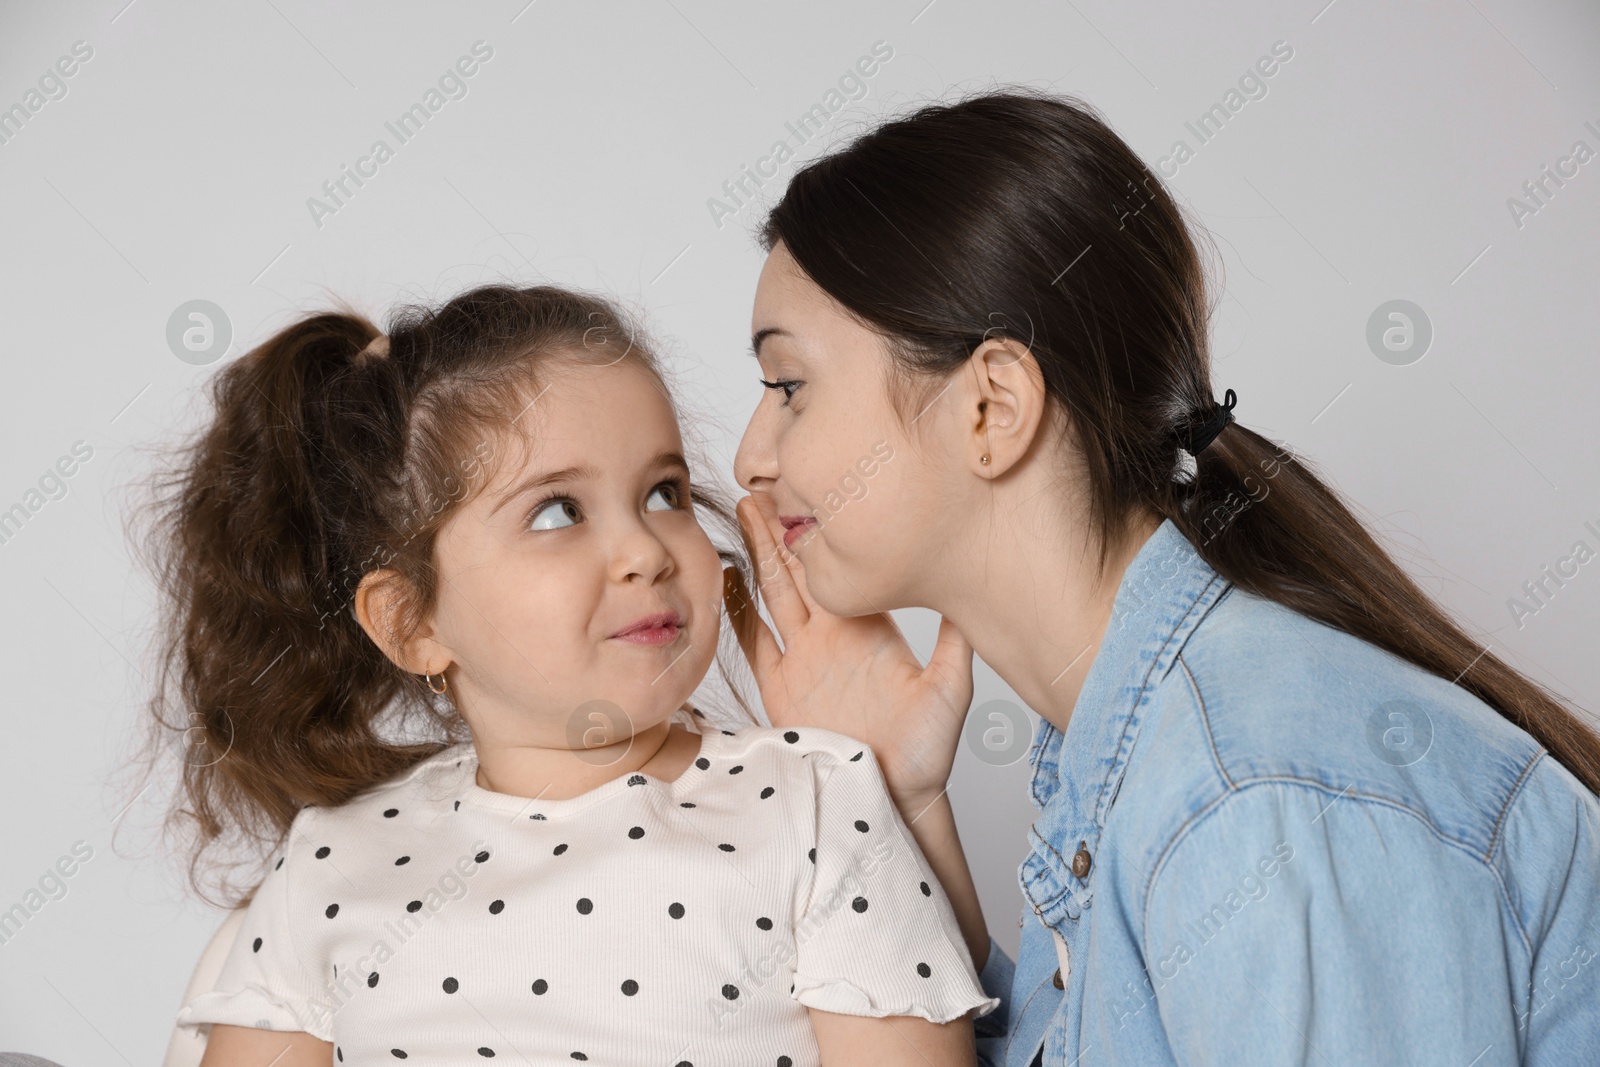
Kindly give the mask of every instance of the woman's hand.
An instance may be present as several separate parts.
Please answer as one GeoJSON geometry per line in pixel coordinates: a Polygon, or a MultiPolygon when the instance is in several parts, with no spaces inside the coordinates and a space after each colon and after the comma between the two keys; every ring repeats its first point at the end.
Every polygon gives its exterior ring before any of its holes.
{"type": "Polygon", "coordinates": [[[971,647],[950,621],[942,619],[935,649],[927,666],[920,664],[893,620],[883,613],[854,617],[833,616],[809,596],[801,560],[781,544],[782,529],[768,496],[759,493],[739,500],[737,510],[747,548],[755,565],[758,586],[782,640],[782,648],[764,621],[736,569],[726,569],[724,594],[733,627],[753,672],[772,726],[815,726],[852,736],[872,747],[894,800],[902,810],[919,810],[945,790],[973,692],[971,647]]]}

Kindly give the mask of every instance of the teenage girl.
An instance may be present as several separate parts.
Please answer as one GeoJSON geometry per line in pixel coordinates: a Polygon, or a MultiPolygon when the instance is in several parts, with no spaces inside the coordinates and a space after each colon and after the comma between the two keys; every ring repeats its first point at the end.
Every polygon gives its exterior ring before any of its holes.
{"type": "Polygon", "coordinates": [[[181,1009],[180,1025],[209,1028],[204,1067],[479,1060],[646,1065],[974,1064],[971,1018],[999,1005],[982,991],[950,904],[889,796],[872,750],[843,734],[817,728],[721,727],[687,704],[719,650],[725,562],[747,567],[739,553],[714,547],[697,515],[738,528],[715,493],[691,482],[676,414],[655,357],[608,302],[560,289],[486,286],[433,309],[405,308],[383,334],[357,314],[317,313],[282,330],[216,376],[213,417],[169,483],[159,526],[172,698],[152,705],[190,743],[183,784],[199,858],[240,834],[262,845],[242,927],[215,987],[181,1009]]]}

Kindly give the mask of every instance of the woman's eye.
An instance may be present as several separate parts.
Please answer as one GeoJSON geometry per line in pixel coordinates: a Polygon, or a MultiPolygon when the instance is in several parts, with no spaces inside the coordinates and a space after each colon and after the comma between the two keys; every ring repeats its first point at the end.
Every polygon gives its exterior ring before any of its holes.
{"type": "Polygon", "coordinates": [[[787,407],[794,394],[794,390],[803,383],[798,380],[781,380],[770,382],[763,379],[758,379],[762,385],[769,389],[781,389],[784,394],[783,406],[787,407]]]}
{"type": "Polygon", "coordinates": [[[581,519],[581,513],[575,501],[568,498],[554,498],[536,507],[530,518],[529,530],[545,530],[562,528],[577,524],[581,519]]]}
{"type": "Polygon", "coordinates": [[[646,510],[675,510],[681,507],[682,492],[679,486],[671,482],[666,482],[655,487],[646,501],[646,510]],[[651,507],[651,502],[660,498],[664,503],[664,507],[660,508],[651,507]]]}

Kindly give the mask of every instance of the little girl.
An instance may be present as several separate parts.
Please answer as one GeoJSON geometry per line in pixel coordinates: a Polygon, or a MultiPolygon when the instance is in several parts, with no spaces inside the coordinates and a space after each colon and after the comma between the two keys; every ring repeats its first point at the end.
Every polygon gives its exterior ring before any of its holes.
{"type": "Polygon", "coordinates": [[[728,505],[690,480],[677,419],[656,361],[608,302],[560,289],[482,286],[433,309],[405,308],[384,336],[357,314],[320,313],[291,325],[216,375],[214,419],[190,448],[161,511],[169,670],[181,696],[152,706],[190,741],[183,786],[200,853],[237,830],[271,849],[216,987],[182,1008],[179,1025],[210,1028],[204,1067],[511,1061],[669,1066],[974,1063],[969,1020],[999,1006],[982,992],[951,907],[889,797],[872,751],[844,735],[819,729],[720,728],[688,704],[720,648],[723,565],[749,566],[737,552],[713,547],[696,509],[737,533],[728,505]]]}

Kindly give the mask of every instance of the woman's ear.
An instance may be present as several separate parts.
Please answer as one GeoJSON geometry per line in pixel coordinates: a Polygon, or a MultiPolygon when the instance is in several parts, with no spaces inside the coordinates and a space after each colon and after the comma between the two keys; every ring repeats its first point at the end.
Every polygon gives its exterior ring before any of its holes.
{"type": "Polygon", "coordinates": [[[966,419],[970,425],[969,466],[983,477],[995,477],[1010,469],[1027,454],[1046,414],[1047,396],[1040,367],[1028,347],[1011,338],[991,338],[978,345],[969,357],[966,370],[973,385],[967,397],[971,407],[966,419]]]}
{"type": "Polygon", "coordinates": [[[405,641],[399,637],[404,631],[406,601],[411,592],[409,585],[399,573],[391,568],[378,568],[363,575],[354,597],[355,617],[369,637],[388,658],[403,670],[413,674],[440,673],[452,662],[449,652],[433,638],[431,630],[425,628],[405,641]]]}

